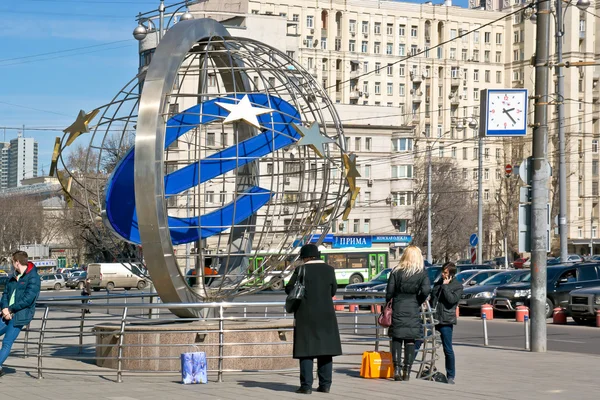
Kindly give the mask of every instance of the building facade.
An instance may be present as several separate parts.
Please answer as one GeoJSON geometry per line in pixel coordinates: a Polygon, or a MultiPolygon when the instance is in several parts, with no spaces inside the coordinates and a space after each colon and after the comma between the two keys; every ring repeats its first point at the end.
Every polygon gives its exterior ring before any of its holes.
{"type": "Polygon", "coordinates": [[[20,135],[16,138],[11,140],[8,149],[7,187],[11,188],[22,186],[22,180],[37,177],[38,165],[38,143],[32,138],[25,138],[20,135]]]}
{"type": "Polygon", "coordinates": [[[2,142],[0,145],[0,190],[4,190],[4,189],[8,188],[9,164],[9,153],[10,143],[6,142],[2,142]]]}

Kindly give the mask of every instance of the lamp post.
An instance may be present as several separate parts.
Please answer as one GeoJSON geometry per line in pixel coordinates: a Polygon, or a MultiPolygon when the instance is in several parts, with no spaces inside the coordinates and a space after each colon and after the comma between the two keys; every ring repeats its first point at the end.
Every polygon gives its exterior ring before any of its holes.
{"type": "MultiPolygon", "coordinates": [[[[478,135],[478,233],[477,256],[477,263],[482,265],[483,239],[483,206],[482,183],[483,179],[482,175],[483,169],[483,139],[481,135],[478,135]]],[[[474,131],[478,128],[479,122],[476,117],[467,117],[462,119],[464,120],[458,123],[456,128],[460,131],[464,130],[468,119],[468,127],[474,131]]]]}
{"type": "MultiPolygon", "coordinates": [[[[565,133],[564,124],[565,120],[564,111],[564,93],[563,52],[563,39],[565,32],[564,18],[568,9],[572,4],[572,0],[568,1],[566,6],[563,11],[563,0],[556,0],[554,13],[555,19],[555,41],[556,57],[555,74],[557,77],[557,96],[556,103],[558,134],[559,160],[559,211],[558,220],[560,251],[560,258],[561,262],[566,262],[568,257],[568,242],[567,209],[567,183],[565,141],[565,133]]],[[[585,11],[590,5],[590,0],[577,0],[576,7],[580,10],[585,11]]],[[[531,15],[530,22],[537,23],[537,12],[531,15]]]]}
{"type": "MultiPolygon", "coordinates": [[[[164,33],[169,27],[173,21],[173,19],[181,9],[197,2],[198,1],[185,1],[167,6],[164,5],[164,0],[161,0],[158,8],[145,13],[139,13],[137,18],[138,26],[134,29],[133,34],[134,38],[139,41],[144,40],[149,32],[148,28],[143,23],[151,24],[153,29],[158,33],[158,43],[163,38],[164,33]],[[170,13],[170,18],[165,25],[165,17],[167,8],[177,7],[174,11],[170,13]],[[158,13],[158,29],[152,19],[154,13],[158,13]]],[[[186,12],[180,15],[179,21],[190,20],[194,18],[192,14],[187,9],[186,12]]]]}

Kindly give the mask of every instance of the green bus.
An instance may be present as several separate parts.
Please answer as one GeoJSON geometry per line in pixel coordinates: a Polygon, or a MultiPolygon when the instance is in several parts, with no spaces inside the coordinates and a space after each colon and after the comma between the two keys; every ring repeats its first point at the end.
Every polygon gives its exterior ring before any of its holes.
{"type": "MultiPolygon", "coordinates": [[[[321,258],[334,268],[338,285],[344,285],[368,281],[382,270],[388,267],[389,249],[385,247],[369,248],[321,249],[321,258]]],[[[250,258],[250,265],[248,271],[248,278],[244,286],[262,286],[272,281],[270,286],[271,290],[281,290],[290,278],[294,268],[301,263],[298,259],[298,247],[292,254],[282,255],[277,252],[259,252],[254,256],[250,258]]]]}

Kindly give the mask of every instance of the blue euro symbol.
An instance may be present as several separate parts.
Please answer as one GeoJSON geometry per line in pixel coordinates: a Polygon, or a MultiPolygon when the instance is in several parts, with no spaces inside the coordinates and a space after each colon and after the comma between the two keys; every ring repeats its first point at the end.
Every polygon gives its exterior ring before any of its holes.
{"type": "MultiPolygon", "coordinates": [[[[298,111],[290,104],[282,99],[265,94],[247,94],[251,103],[273,109],[272,113],[257,116],[260,125],[267,128],[264,132],[166,175],[164,179],[165,197],[174,196],[207,181],[243,166],[264,156],[294,143],[301,138],[291,123],[299,124],[301,120],[298,111]]],[[[182,218],[168,216],[171,240],[175,245],[188,243],[207,238],[229,229],[233,225],[240,223],[255,213],[272,199],[273,193],[257,186],[251,186],[230,203],[205,215],[182,218]]],[[[134,164],[134,148],[131,148],[115,168],[107,185],[105,199],[106,219],[111,228],[123,239],[132,243],[141,244],[136,212],[134,182],[135,177],[134,164]]],[[[167,122],[165,138],[165,149],[185,133],[196,127],[225,118],[229,112],[214,103],[235,103],[232,97],[210,99],[170,118],[167,122]]],[[[238,94],[234,98],[241,99],[246,94],[238,94]]]]}

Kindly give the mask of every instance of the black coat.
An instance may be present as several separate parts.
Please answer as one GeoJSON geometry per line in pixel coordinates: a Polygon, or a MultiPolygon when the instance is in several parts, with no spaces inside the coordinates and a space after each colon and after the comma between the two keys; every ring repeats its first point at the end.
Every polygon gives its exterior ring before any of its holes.
{"type": "Polygon", "coordinates": [[[453,325],[457,324],[456,312],[456,308],[463,292],[463,287],[461,283],[454,278],[449,284],[443,284],[443,278],[440,278],[432,290],[432,307],[436,307],[436,318],[441,325],[453,325]]]}
{"type": "Polygon", "coordinates": [[[392,324],[388,330],[390,337],[401,339],[420,339],[423,335],[422,319],[420,313],[420,306],[426,299],[429,294],[431,286],[426,272],[422,271],[408,277],[403,270],[394,270],[389,278],[386,293],[386,303],[393,299],[392,308],[393,306],[392,324]]]}
{"type": "MultiPolygon", "coordinates": [[[[334,269],[320,260],[315,260],[304,264],[304,271],[305,295],[294,315],[295,319],[293,351],[293,357],[297,359],[306,357],[333,356],[342,355],[340,336],[332,298],[336,294],[337,284],[334,269]]],[[[290,292],[296,281],[300,267],[296,269],[285,289],[286,293],[290,292]]]]}

